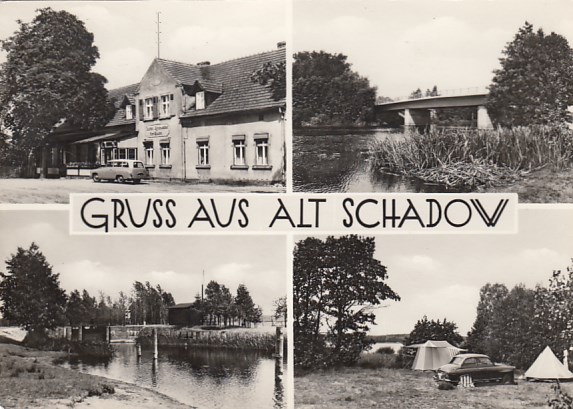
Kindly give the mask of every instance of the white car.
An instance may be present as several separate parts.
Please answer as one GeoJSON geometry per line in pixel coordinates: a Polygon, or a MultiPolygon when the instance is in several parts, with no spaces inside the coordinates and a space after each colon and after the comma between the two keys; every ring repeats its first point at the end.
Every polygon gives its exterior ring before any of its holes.
{"type": "Polygon", "coordinates": [[[129,180],[135,183],[139,183],[143,179],[149,178],[149,174],[143,163],[137,160],[119,159],[111,160],[104,166],[91,170],[91,177],[94,182],[99,182],[103,180],[107,180],[116,181],[122,183],[129,180]]]}

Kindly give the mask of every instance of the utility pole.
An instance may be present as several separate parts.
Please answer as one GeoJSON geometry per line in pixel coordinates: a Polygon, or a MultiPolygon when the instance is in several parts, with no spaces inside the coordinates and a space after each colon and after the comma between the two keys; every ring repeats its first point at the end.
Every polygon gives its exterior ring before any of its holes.
{"type": "Polygon", "coordinates": [[[160,33],[161,35],[160,27],[160,12],[157,12],[157,35],[157,57],[159,60],[160,56],[160,33]]]}

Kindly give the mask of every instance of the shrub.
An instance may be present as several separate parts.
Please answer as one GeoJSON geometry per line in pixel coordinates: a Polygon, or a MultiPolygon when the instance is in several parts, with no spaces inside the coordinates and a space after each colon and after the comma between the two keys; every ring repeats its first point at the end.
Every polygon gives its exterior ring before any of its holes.
{"type": "Polygon", "coordinates": [[[100,396],[104,394],[114,394],[115,390],[114,386],[106,383],[102,383],[104,384],[100,384],[90,385],[90,386],[87,391],[89,397],[90,396],[100,396]]]}
{"type": "Polygon", "coordinates": [[[380,347],[376,352],[376,353],[381,354],[389,354],[391,355],[395,353],[393,348],[391,347],[380,347]]]}
{"type": "Polygon", "coordinates": [[[366,353],[361,355],[356,364],[358,366],[362,368],[368,369],[389,368],[393,368],[395,364],[396,356],[392,354],[366,353]]]}

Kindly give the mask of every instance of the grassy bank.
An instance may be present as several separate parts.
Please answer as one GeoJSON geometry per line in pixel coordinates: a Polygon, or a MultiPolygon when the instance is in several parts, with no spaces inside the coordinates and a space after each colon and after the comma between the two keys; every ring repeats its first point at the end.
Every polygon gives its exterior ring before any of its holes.
{"type": "Polygon", "coordinates": [[[174,409],[189,409],[189,407],[161,394],[137,386],[82,373],[72,370],[59,367],[53,364],[54,360],[60,359],[68,354],[62,352],[42,351],[24,347],[15,343],[0,343],[0,407],[7,408],[72,408],[95,407],[103,409],[112,408],[116,409],[129,408],[154,409],[160,407],[166,407],[174,409]]]}
{"type": "Polygon", "coordinates": [[[27,407],[40,406],[47,400],[59,400],[66,399],[72,402],[78,402],[89,396],[100,396],[106,394],[113,394],[115,390],[114,386],[103,378],[95,377],[51,365],[51,360],[61,357],[65,353],[39,351],[12,344],[0,344],[0,399],[0,405],[6,408],[13,407],[27,407]]]}
{"type": "Polygon", "coordinates": [[[370,149],[370,160],[373,170],[391,172],[418,178],[430,183],[437,183],[452,187],[473,190],[511,184],[540,169],[555,171],[570,169],[573,164],[573,131],[562,128],[540,127],[522,127],[520,128],[482,131],[465,129],[447,129],[432,131],[425,134],[414,132],[402,139],[390,138],[373,143],[370,149]]]}
{"type": "MultiPolygon", "coordinates": [[[[407,370],[382,368],[378,369],[344,368],[335,370],[309,374],[295,378],[295,408],[300,409],[312,408],[314,409],[382,407],[388,409],[396,408],[405,409],[413,408],[418,409],[456,409],[465,408],[498,409],[547,407],[548,398],[556,396],[550,383],[538,383],[519,380],[516,385],[491,385],[472,388],[457,388],[453,390],[439,390],[432,378],[433,373],[407,370]]],[[[562,389],[569,394],[573,394],[573,383],[562,384],[562,389]]]]}

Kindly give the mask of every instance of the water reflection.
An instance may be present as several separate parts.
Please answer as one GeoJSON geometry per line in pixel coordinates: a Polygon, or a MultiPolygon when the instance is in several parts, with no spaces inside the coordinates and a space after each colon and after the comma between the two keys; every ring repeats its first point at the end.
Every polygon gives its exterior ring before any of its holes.
{"type": "Polygon", "coordinates": [[[282,363],[255,351],[216,350],[193,348],[160,348],[158,360],[153,359],[153,350],[144,348],[139,358],[134,345],[117,345],[114,358],[106,364],[90,363],[79,360],[71,361],[63,366],[93,374],[120,380],[155,389],[184,403],[201,408],[284,408],[283,368],[282,363]]]}
{"type": "Polygon", "coordinates": [[[403,138],[403,134],[388,130],[370,130],[359,132],[340,132],[326,131],[310,134],[295,134],[293,140],[293,191],[330,193],[335,192],[405,192],[426,193],[459,192],[437,184],[427,184],[418,179],[380,172],[371,171],[368,156],[369,147],[372,142],[389,138],[403,138]]]}

